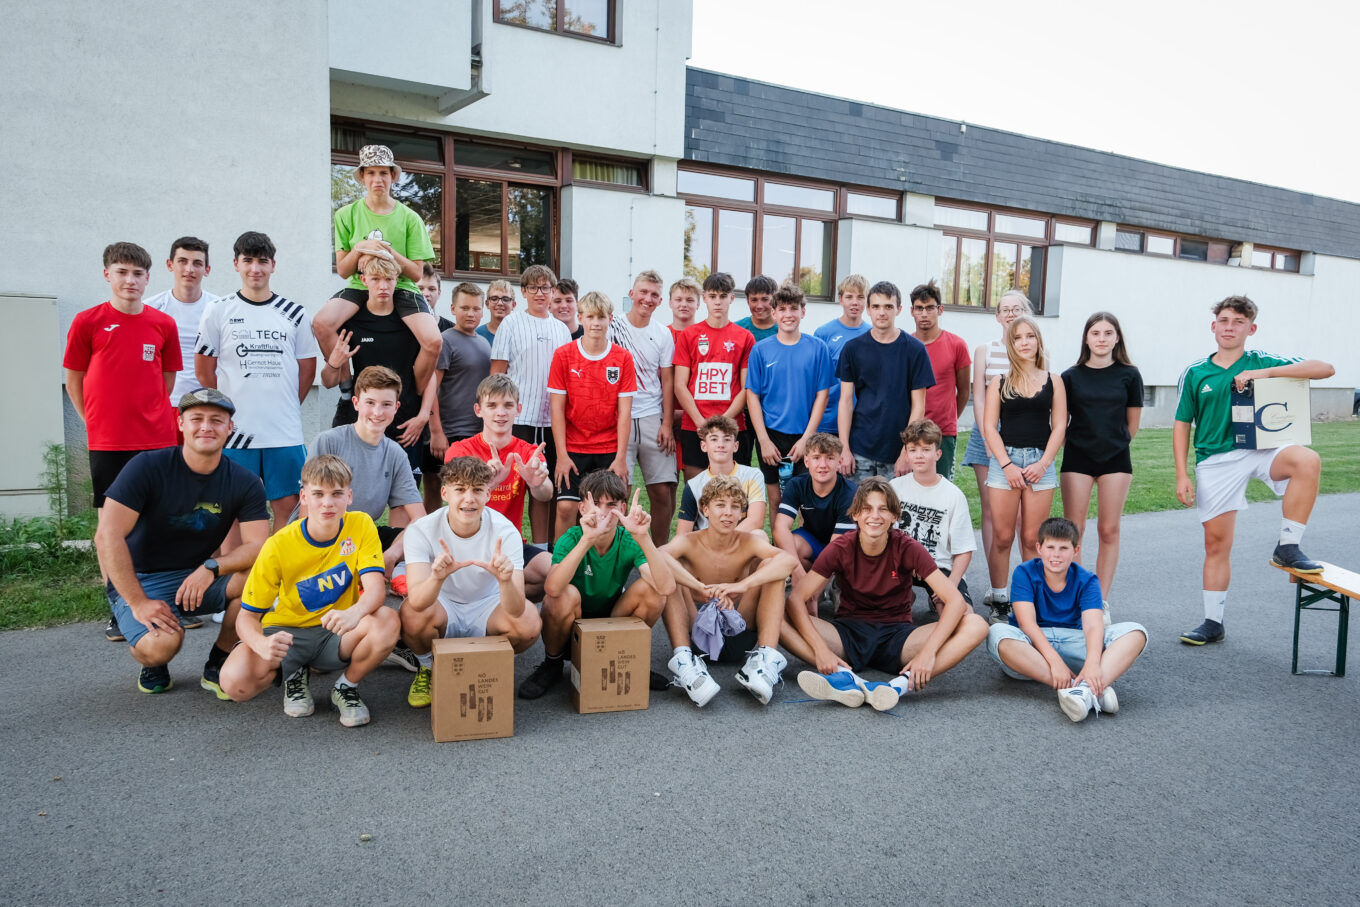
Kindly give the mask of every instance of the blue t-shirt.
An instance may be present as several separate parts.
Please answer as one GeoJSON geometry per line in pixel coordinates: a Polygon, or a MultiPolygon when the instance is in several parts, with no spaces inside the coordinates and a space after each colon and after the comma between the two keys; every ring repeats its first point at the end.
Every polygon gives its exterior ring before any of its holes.
{"type": "Polygon", "coordinates": [[[858,456],[889,463],[896,461],[902,450],[900,436],[911,414],[911,390],[932,387],[935,383],[934,374],[925,345],[902,330],[892,343],[880,343],[869,334],[852,339],[843,348],[837,368],[838,379],[854,384],[856,398],[849,440],[851,452],[858,456]]]}
{"type": "Polygon", "coordinates": [[[757,342],[748,360],[746,387],[759,398],[766,428],[789,434],[800,435],[805,432],[817,393],[835,384],[831,358],[824,343],[804,333],[794,345],[786,345],[776,336],[757,342]]]}
{"type": "Polygon", "coordinates": [[[175,447],[141,453],[128,462],[109,489],[106,496],[138,513],[138,520],[126,539],[134,568],[138,573],[155,573],[194,568],[210,557],[225,539],[234,521],[247,522],[269,520],[262,480],[224,455],[213,472],[205,475],[192,471],[184,460],[182,449],[175,447]]]}
{"type": "MultiPolygon", "coordinates": [[[[833,372],[835,371],[843,348],[849,341],[871,330],[871,325],[863,320],[858,327],[847,327],[837,319],[820,326],[814,331],[814,335],[825,343],[831,356],[833,372]]],[[[839,432],[837,423],[840,386],[838,380],[833,383],[828,399],[827,407],[819,431],[835,435],[839,432]]]]}
{"type": "MultiPolygon", "coordinates": [[[[1068,568],[1066,585],[1061,592],[1055,592],[1047,586],[1042,559],[1036,558],[1019,564],[1014,570],[1010,597],[1012,602],[1029,601],[1035,605],[1038,626],[1077,629],[1082,627],[1081,612],[1087,610],[1102,610],[1103,606],[1101,590],[1097,576],[1074,562],[1068,568]]],[[[1009,624],[1018,626],[1013,613],[1009,624]]]]}
{"type": "Polygon", "coordinates": [[[791,478],[785,485],[778,513],[792,517],[796,524],[801,515],[803,527],[824,546],[834,537],[857,527],[848,514],[857,486],[838,474],[833,489],[824,497],[820,497],[814,492],[811,476],[803,474],[791,478]]]}
{"type": "Polygon", "coordinates": [[[485,323],[476,328],[476,333],[486,339],[489,345],[490,344],[494,343],[494,334],[485,323]]]}
{"type": "Polygon", "coordinates": [[[773,324],[767,328],[759,328],[754,325],[752,320],[749,316],[735,322],[738,326],[743,328],[752,333],[754,338],[757,343],[777,333],[778,329],[777,323],[773,324]]]}

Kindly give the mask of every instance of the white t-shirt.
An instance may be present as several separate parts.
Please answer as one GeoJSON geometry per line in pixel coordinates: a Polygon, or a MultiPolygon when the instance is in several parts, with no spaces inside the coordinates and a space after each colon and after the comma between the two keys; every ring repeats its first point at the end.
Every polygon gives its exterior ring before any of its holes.
{"type": "Polygon", "coordinates": [[[953,555],[974,551],[977,547],[967,500],[959,488],[943,477],[934,486],[926,487],[918,483],[911,473],[892,479],[890,485],[901,500],[901,513],[898,527],[908,533],[926,548],[940,568],[951,568],[953,555]]]}
{"type": "Polygon", "coordinates": [[[662,413],[662,391],[659,369],[673,367],[674,343],[670,329],[653,319],[647,326],[639,328],[630,323],[626,315],[617,315],[611,323],[610,336],[611,341],[631,353],[634,360],[638,388],[632,404],[632,418],[638,419],[662,413]]]}
{"type": "Polygon", "coordinates": [[[304,307],[276,294],[263,303],[252,303],[237,293],[223,297],[205,311],[199,329],[198,353],[217,358],[218,388],[236,404],[235,430],[225,446],[234,449],[283,447],[304,444],[299,396],[299,359],[315,358],[318,351],[309,316],[304,307]]]}
{"type": "Polygon", "coordinates": [[[514,424],[544,427],[551,425],[551,405],[547,385],[553,353],[560,346],[571,342],[570,330],[551,314],[540,319],[521,311],[514,311],[504,319],[495,334],[491,356],[492,360],[505,360],[508,364],[507,374],[514,382],[519,392],[522,409],[514,424]]]}
{"type": "Polygon", "coordinates": [[[182,356],[183,368],[178,374],[170,394],[171,405],[176,407],[181,396],[199,387],[195,373],[194,358],[199,328],[204,311],[219,298],[214,295],[203,291],[196,303],[185,303],[177,299],[169,289],[143,300],[144,305],[169,314],[177,324],[182,356]]]}
{"type": "MultiPolygon", "coordinates": [[[[488,507],[483,508],[480,528],[471,538],[461,538],[453,532],[448,523],[448,507],[444,507],[410,524],[404,536],[406,562],[429,564],[443,551],[439,543],[441,539],[447,544],[453,558],[458,561],[479,560],[490,563],[493,557],[496,538],[501,540],[503,554],[509,557],[517,570],[523,570],[523,540],[518,529],[504,516],[488,507]]],[[[456,570],[444,580],[439,593],[440,603],[449,609],[475,609],[500,596],[499,583],[493,574],[477,566],[468,566],[456,570]]]]}

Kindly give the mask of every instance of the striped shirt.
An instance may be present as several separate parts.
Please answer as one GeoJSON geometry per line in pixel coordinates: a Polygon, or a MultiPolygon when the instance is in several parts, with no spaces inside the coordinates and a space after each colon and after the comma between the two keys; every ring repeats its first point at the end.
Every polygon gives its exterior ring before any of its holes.
{"type": "Polygon", "coordinates": [[[316,357],[318,349],[305,307],[276,294],[264,302],[249,301],[238,293],[223,297],[205,310],[199,329],[197,353],[216,358],[218,388],[235,403],[234,429],[225,446],[232,449],[285,447],[304,444],[299,395],[299,360],[316,357]]]}
{"type": "Polygon", "coordinates": [[[637,384],[637,389],[632,406],[632,418],[638,419],[662,413],[662,390],[659,369],[673,367],[674,343],[670,329],[653,321],[644,327],[635,327],[624,314],[615,318],[610,327],[610,340],[633,355],[637,384]]]}
{"type": "Polygon", "coordinates": [[[1005,345],[1004,340],[993,340],[988,342],[985,369],[985,379],[988,384],[992,378],[1006,375],[1010,369],[1010,364],[1005,345]]]}
{"type": "Polygon", "coordinates": [[[538,319],[523,311],[514,311],[504,319],[494,335],[491,359],[506,361],[508,365],[507,373],[518,389],[522,409],[514,424],[548,428],[551,423],[551,402],[547,388],[549,371],[554,351],[560,346],[571,342],[570,332],[563,323],[550,315],[538,319]]]}

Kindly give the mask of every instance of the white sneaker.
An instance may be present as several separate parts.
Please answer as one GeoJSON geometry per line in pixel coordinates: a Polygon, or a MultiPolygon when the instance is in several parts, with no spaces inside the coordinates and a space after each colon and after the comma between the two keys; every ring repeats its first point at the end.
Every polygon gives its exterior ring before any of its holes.
{"type": "Polygon", "coordinates": [[[221,624],[224,618],[224,612],[218,612],[212,615],[212,620],[214,623],[221,624]]]}
{"type": "Polygon", "coordinates": [[[768,647],[760,647],[748,653],[748,658],[743,668],[735,675],[738,682],[750,692],[761,704],[768,704],[772,696],[774,688],[781,680],[781,672],[787,665],[787,659],[776,650],[768,647]]]}
{"type": "Polygon", "coordinates": [[[719,692],[720,687],[710,675],[704,662],[687,649],[683,649],[676,652],[668,663],[668,667],[673,676],[673,683],[684,688],[691,699],[697,706],[703,707],[719,692]]]}
{"type": "Polygon", "coordinates": [[[309,668],[304,666],[285,679],[283,683],[284,699],[284,713],[290,717],[304,717],[312,715],[314,711],[314,701],[309,687],[310,673],[309,668]]]}
{"type": "Polygon", "coordinates": [[[1097,701],[1097,713],[1114,714],[1119,711],[1119,704],[1117,696],[1112,685],[1107,685],[1097,701]]]}
{"type": "Polygon", "coordinates": [[[365,725],[370,722],[370,712],[358,693],[357,687],[353,686],[332,687],[331,696],[331,704],[339,713],[339,722],[346,727],[355,727],[365,725]]]}
{"type": "Polygon", "coordinates": [[[1086,682],[1083,681],[1072,687],[1058,691],[1058,701],[1063,711],[1072,722],[1084,721],[1092,709],[1100,710],[1100,706],[1086,682]]]}
{"type": "Polygon", "coordinates": [[[852,673],[855,683],[864,692],[864,701],[874,709],[880,711],[888,711],[897,705],[902,691],[896,685],[886,682],[870,682],[852,673]]]}

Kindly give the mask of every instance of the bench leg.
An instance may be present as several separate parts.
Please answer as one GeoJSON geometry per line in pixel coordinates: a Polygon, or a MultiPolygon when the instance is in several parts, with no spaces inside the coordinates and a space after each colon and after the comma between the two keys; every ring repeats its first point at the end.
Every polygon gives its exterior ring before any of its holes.
{"type": "Polygon", "coordinates": [[[1347,652],[1348,621],[1350,598],[1342,595],[1339,601],[1339,621],[1337,645],[1336,668],[1335,674],[1339,677],[1345,677],[1345,671],[1347,652]]]}
{"type": "Polygon", "coordinates": [[[1294,583],[1296,591],[1295,616],[1293,636],[1293,648],[1291,668],[1291,674],[1298,675],[1298,650],[1301,615],[1303,608],[1303,593],[1304,585],[1296,579],[1294,583]]]}

